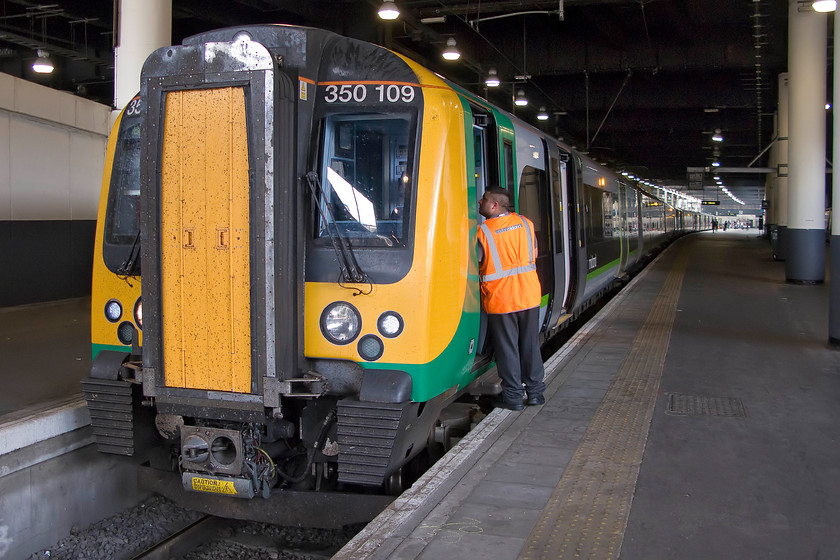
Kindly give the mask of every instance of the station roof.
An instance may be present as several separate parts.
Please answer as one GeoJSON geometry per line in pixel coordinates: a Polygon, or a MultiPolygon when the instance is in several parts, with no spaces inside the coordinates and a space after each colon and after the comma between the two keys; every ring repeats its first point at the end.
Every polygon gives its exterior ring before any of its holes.
{"type": "MultiPolygon", "coordinates": [[[[776,0],[395,0],[402,14],[390,23],[376,17],[382,0],[173,0],[173,44],[199,32],[238,24],[285,23],[318,27],[386,46],[412,58],[605,163],[661,185],[685,190],[701,199],[720,195],[709,174],[691,177],[687,169],[708,167],[717,156],[725,168],[765,167],[768,155],[759,156],[772,140],[779,74],[787,69],[787,2],[776,0]],[[441,54],[451,37],[463,56],[455,62],[444,61],[441,54]],[[503,84],[488,89],[483,82],[492,67],[503,84]],[[512,98],[521,89],[530,101],[526,108],[514,107],[512,98]],[[717,128],[724,137],[723,143],[711,140],[717,128]],[[549,120],[536,120],[542,107],[549,120]]],[[[81,0],[5,0],[0,18],[0,71],[110,104],[113,98],[113,2],[81,0]],[[50,75],[37,75],[30,69],[39,49],[48,50],[58,69],[50,75]]],[[[726,184],[745,204],[732,206],[738,209],[758,207],[763,196],[764,174],[737,173],[725,178],[726,184]]]]}

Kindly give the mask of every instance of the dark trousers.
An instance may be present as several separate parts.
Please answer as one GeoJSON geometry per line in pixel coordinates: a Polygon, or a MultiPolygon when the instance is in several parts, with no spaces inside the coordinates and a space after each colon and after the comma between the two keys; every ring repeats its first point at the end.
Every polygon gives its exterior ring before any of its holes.
{"type": "Polygon", "coordinates": [[[539,307],[505,314],[488,314],[488,333],[493,343],[498,372],[502,381],[502,394],[505,402],[512,403],[522,402],[523,396],[523,382],[529,397],[542,395],[545,389],[543,364],[539,344],[539,307]]]}

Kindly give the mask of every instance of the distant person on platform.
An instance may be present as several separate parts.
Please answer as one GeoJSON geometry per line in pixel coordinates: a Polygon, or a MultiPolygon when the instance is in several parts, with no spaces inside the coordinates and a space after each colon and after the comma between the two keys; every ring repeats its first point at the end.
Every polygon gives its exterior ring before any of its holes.
{"type": "Polygon", "coordinates": [[[511,203],[508,191],[499,187],[488,187],[479,203],[479,213],[486,218],[477,231],[481,296],[482,307],[487,314],[489,335],[494,347],[498,372],[502,381],[502,397],[493,404],[498,407],[516,411],[523,410],[523,383],[527,394],[527,405],[544,405],[544,371],[539,344],[539,307],[541,300],[541,288],[535,265],[537,253],[534,225],[529,219],[510,211],[511,203]]]}
{"type": "Polygon", "coordinates": [[[715,232],[716,232],[718,228],[718,224],[717,220],[713,218],[712,221],[712,231],[715,232]]]}

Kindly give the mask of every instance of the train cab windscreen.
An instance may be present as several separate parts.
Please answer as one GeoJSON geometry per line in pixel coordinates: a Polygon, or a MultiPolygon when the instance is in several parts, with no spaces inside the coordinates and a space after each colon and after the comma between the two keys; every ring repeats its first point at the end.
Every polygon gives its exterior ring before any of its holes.
{"type": "Polygon", "coordinates": [[[385,115],[333,115],[325,119],[320,175],[322,192],[319,203],[316,238],[326,240],[332,235],[339,235],[351,240],[354,246],[405,247],[410,233],[409,225],[413,161],[413,120],[410,114],[389,114],[385,115]]]}
{"type": "MultiPolygon", "coordinates": [[[[108,204],[104,230],[103,258],[110,271],[117,273],[126,273],[124,266],[126,261],[136,249],[138,241],[140,212],[140,165],[141,119],[138,114],[129,115],[126,111],[120,126],[111,174],[108,204]]],[[[139,258],[135,267],[139,269],[139,258]]]]}

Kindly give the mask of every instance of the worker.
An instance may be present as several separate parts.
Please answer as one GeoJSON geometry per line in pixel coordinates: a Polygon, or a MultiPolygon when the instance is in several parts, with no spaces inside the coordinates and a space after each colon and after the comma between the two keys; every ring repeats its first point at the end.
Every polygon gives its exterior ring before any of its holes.
{"type": "Polygon", "coordinates": [[[502,381],[502,395],[493,405],[517,411],[524,409],[523,398],[527,392],[527,405],[542,405],[545,401],[544,371],[539,343],[539,307],[541,299],[541,288],[536,269],[537,251],[534,226],[531,220],[512,211],[510,197],[507,191],[499,187],[488,187],[479,203],[479,212],[486,220],[480,226],[477,234],[480,271],[481,304],[488,317],[488,333],[494,348],[498,373],[502,381]]]}

